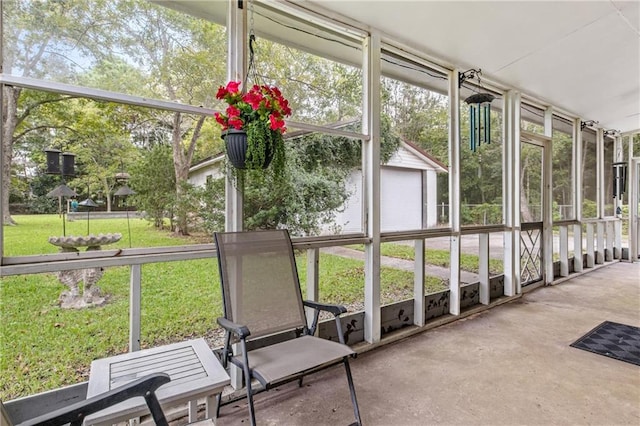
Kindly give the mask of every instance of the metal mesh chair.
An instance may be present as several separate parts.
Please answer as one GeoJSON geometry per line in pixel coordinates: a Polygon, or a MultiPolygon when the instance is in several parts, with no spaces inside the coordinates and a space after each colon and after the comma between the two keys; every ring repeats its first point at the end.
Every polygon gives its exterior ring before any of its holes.
{"type": "Polygon", "coordinates": [[[339,315],[347,311],[344,307],[307,301],[303,303],[292,244],[287,230],[227,233],[215,233],[215,239],[218,255],[224,306],[224,318],[218,318],[218,323],[226,330],[223,363],[226,368],[229,361],[244,371],[251,423],[255,426],[255,417],[251,379],[256,379],[265,390],[331,366],[342,363],[345,369],[357,425],[361,423],[354,385],[348,361],[355,354],[344,342],[339,315]],[[314,337],[320,310],[331,312],[335,317],[340,343],[314,337]],[[316,310],[311,326],[308,326],[304,311],[304,305],[316,310]],[[292,331],[290,340],[277,339],[273,336],[292,331]],[[240,342],[241,354],[233,354],[231,344],[240,342]],[[263,345],[247,344],[261,337],[263,345]],[[249,347],[261,346],[255,349],[249,347]]]}

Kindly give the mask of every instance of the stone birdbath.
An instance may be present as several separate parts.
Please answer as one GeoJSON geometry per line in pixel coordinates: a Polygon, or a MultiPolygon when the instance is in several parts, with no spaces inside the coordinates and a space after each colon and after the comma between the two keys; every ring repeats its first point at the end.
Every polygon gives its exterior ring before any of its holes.
{"type": "MultiPolygon", "coordinates": [[[[59,299],[60,306],[65,309],[80,309],[92,306],[100,306],[105,304],[107,300],[106,296],[102,295],[100,289],[95,285],[103,275],[103,269],[99,267],[82,269],[60,271],[55,274],[60,282],[70,289],[62,292],[59,299]]],[[[112,234],[103,234],[83,236],[73,236],[49,237],[48,242],[60,248],[60,252],[80,252],[79,248],[86,247],[86,251],[100,251],[102,246],[114,243],[120,240],[122,236],[119,232],[112,234]]]]}

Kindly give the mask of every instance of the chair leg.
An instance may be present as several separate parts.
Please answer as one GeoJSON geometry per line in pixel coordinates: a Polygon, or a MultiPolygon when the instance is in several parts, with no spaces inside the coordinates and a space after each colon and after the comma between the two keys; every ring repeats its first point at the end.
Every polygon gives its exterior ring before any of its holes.
{"type": "Polygon", "coordinates": [[[346,372],[353,408],[356,421],[356,424],[359,426],[362,424],[360,416],[359,409],[356,396],[355,389],[351,372],[347,356],[343,360],[346,372]]]}
{"type": "Polygon", "coordinates": [[[155,424],[158,426],[168,426],[168,423],[166,419],[160,404],[154,392],[148,392],[143,396],[146,402],[155,424]]]}
{"type": "Polygon", "coordinates": [[[251,383],[251,377],[249,369],[247,364],[245,362],[244,369],[244,373],[246,384],[247,394],[249,409],[251,425],[256,426],[255,413],[253,401],[253,395],[251,383]]]}
{"type": "Polygon", "coordinates": [[[221,401],[222,396],[222,392],[220,392],[220,393],[216,395],[216,405],[215,416],[216,420],[220,415],[221,401]]]}

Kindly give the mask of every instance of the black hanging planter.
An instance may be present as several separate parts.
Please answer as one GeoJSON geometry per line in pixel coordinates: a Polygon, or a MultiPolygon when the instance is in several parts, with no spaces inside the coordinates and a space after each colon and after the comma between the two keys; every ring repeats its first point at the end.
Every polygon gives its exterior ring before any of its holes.
{"type": "MultiPolygon", "coordinates": [[[[247,133],[243,130],[228,129],[222,132],[222,138],[225,142],[226,146],[227,158],[236,169],[247,169],[246,161],[247,149],[248,148],[247,133]]],[[[263,169],[267,168],[273,159],[274,153],[272,149],[267,149],[264,158],[264,162],[259,167],[263,169]]]]}

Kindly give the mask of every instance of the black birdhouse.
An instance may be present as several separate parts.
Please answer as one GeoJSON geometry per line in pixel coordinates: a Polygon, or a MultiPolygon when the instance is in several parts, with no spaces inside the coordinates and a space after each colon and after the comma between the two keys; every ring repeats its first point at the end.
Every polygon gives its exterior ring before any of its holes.
{"type": "Polygon", "coordinates": [[[75,163],[75,154],[69,152],[65,152],[61,154],[63,158],[62,165],[62,176],[75,176],[75,169],[74,171],[75,163]]]}
{"type": "Polygon", "coordinates": [[[46,157],[46,174],[55,174],[60,175],[60,155],[61,151],[56,149],[45,149],[46,157]]]}

